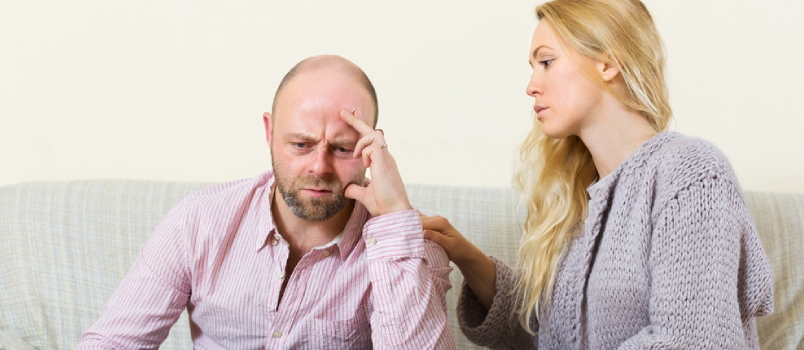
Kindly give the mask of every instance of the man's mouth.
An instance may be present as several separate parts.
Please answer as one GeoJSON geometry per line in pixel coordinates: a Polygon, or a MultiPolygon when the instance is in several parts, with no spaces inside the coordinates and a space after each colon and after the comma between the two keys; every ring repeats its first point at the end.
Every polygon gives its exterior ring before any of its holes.
{"type": "Polygon", "coordinates": [[[316,197],[319,197],[328,195],[332,193],[332,191],[326,189],[306,188],[302,190],[308,195],[316,197]]]}

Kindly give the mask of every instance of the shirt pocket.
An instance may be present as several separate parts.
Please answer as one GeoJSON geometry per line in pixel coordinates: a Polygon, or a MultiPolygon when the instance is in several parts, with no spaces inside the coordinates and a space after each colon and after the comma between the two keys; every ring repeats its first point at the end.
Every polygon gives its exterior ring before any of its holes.
{"type": "Polygon", "coordinates": [[[312,321],[311,340],[313,341],[312,348],[319,349],[371,349],[371,334],[367,319],[356,316],[351,319],[345,320],[326,320],[313,317],[312,321]]]}

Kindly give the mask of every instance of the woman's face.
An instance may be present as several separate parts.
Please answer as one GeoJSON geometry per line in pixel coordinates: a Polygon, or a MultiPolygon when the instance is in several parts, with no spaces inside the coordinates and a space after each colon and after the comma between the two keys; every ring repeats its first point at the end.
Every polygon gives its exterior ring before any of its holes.
{"type": "Polygon", "coordinates": [[[590,60],[584,58],[573,49],[562,47],[551,26],[546,20],[541,20],[533,33],[529,61],[534,70],[526,90],[527,94],[535,98],[534,109],[537,115],[537,120],[543,124],[543,131],[548,137],[559,139],[574,135],[580,136],[581,132],[591,124],[589,118],[593,116],[594,108],[600,101],[604,90],[588,78],[580,68],[581,64],[593,65],[590,60]]]}

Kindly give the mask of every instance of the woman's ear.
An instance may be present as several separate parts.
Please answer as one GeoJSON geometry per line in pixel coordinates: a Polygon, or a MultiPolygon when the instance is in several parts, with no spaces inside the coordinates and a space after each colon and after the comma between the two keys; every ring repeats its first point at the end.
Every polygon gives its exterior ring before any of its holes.
{"type": "Polygon", "coordinates": [[[596,61],[595,64],[596,70],[599,75],[604,82],[612,82],[616,78],[619,73],[619,68],[612,64],[606,62],[600,61],[596,61]]]}

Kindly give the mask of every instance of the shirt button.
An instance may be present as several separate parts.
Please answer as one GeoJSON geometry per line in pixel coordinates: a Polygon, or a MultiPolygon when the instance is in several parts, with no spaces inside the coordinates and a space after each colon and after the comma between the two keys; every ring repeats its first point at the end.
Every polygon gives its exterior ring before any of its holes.
{"type": "Polygon", "coordinates": [[[373,245],[372,246],[376,244],[377,242],[376,238],[372,238],[374,237],[371,238],[370,237],[368,241],[369,245],[373,245]]]}
{"type": "Polygon", "coordinates": [[[327,250],[324,250],[322,253],[324,257],[328,257],[330,254],[331,253],[327,250]]]}
{"type": "Polygon", "coordinates": [[[271,245],[276,246],[278,243],[279,242],[278,239],[275,238],[271,240],[271,245]]]}
{"type": "Polygon", "coordinates": [[[273,335],[274,338],[279,338],[283,335],[282,334],[281,332],[277,330],[277,331],[274,332],[273,335]]]}
{"type": "Polygon", "coordinates": [[[277,275],[280,279],[284,278],[285,274],[285,272],[284,271],[280,271],[277,275]]]}

